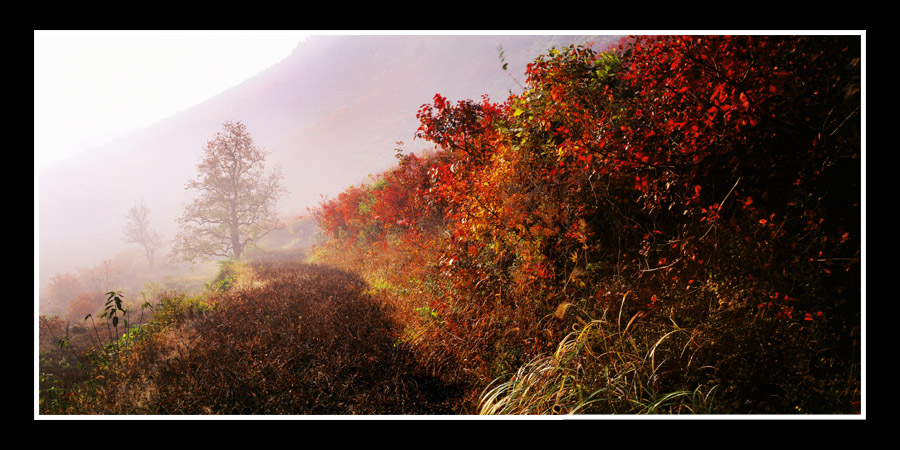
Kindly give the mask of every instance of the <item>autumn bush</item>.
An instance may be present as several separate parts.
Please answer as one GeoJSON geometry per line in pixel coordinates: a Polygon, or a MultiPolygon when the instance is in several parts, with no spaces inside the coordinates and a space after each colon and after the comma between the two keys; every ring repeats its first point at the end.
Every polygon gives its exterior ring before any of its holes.
{"type": "MultiPolygon", "coordinates": [[[[436,151],[407,156],[370,186],[355,187],[320,206],[318,221],[331,241],[319,247],[324,261],[341,259],[361,274],[399,270],[394,286],[427,281],[427,288],[406,296],[432,319],[411,325],[422,353],[441,374],[481,386],[553,354],[553,350],[601,318],[616,317],[619,328],[601,327],[645,363],[637,373],[654,398],[692,400],[693,407],[671,406],[670,411],[694,411],[702,394],[703,411],[737,413],[858,413],[860,397],[861,209],[860,39],[853,36],[638,36],[602,52],[586,46],[553,49],[527,66],[527,88],[499,104],[488,99],[451,101],[438,94],[419,110],[419,138],[435,143],[436,151]]],[[[610,376],[586,369],[577,381],[584,389],[611,393],[610,376]]],[[[591,351],[589,363],[607,369],[601,352],[591,351]]],[[[621,389],[620,400],[635,398],[621,389]]],[[[469,406],[483,404],[472,395],[469,406]]]]}

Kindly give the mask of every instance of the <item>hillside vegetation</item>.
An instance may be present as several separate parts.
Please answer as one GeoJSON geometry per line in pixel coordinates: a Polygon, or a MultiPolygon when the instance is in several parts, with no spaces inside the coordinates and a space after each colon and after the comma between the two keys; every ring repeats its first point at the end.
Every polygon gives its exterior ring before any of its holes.
{"type": "Polygon", "coordinates": [[[331,240],[319,249],[320,259],[366,275],[429,313],[434,320],[416,335],[432,365],[456,381],[469,380],[473,387],[496,383],[480,404],[482,411],[511,413],[586,412],[850,413],[860,411],[861,231],[860,38],[829,36],[666,36],[636,38],[604,53],[584,46],[555,49],[528,66],[526,91],[497,104],[488,99],[451,101],[440,95],[419,110],[419,136],[437,145],[433,152],[401,155],[396,168],[321,205],[319,220],[331,240]]]}
{"type": "Polygon", "coordinates": [[[115,348],[106,355],[95,355],[93,378],[73,392],[44,398],[44,413],[123,414],[448,414],[454,390],[417,368],[412,354],[398,343],[400,328],[389,305],[372,300],[365,283],[353,274],[326,266],[310,265],[277,254],[249,262],[227,264],[203,300],[174,296],[164,297],[153,319],[119,342],[128,342],[128,349],[115,348]]]}
{"type": "Polygon", "coordinates": [[[860,38],[852,36],[648,36],[624,40],[614,48],[569,47],[551,50],[528,66],[525,90],[501,102],[448,99],[438,94],[418,111],[420,138],[435,145],[432,150],[406,154],[398,148],[396,167],[321,203],[314,213],[323,237],[311,253],[274,252],[223,264],[219,276],[196,298],[174,293],[160,295],[151,315],[122,336],[108,325],[117,303],[107,303],[106,336],[89,329],[78,332],[105,346],[73,356],[72,346],[54,344],[52,336],[70,335],[61,322],[46,318],[40,413],[137,414],[853,414],[861,413],[862,282],[860,38]]]}

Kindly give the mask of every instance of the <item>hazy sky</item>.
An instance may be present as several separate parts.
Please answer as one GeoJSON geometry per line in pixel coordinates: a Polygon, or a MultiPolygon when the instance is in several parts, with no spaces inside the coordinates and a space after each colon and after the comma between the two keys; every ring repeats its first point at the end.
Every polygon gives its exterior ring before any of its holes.
{"type": "Polygon", "coordinates": [[[303,31],[216,31],[212,30],[162,31],[36,30],[34,34],[34,144],[36,167],[71,156],[85,149],[99,146],[111,139],[154,123],[210,98],[256,74],[286,57],[310,33],[303,31]]]}
{"type": "Polygon", "coordinates": [[[41,165],[70,156],[88,147],[102,144],[105,140],[154,123],[214,96],[287,57],[304,37],[301,31],[34,31],[34,128],[35,163],[41,165]]]}

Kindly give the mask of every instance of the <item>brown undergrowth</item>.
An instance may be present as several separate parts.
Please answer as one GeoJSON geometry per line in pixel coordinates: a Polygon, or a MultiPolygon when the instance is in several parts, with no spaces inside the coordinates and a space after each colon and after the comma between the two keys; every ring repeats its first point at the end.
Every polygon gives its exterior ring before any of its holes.
{"type": "Polygon", "coordinates": [[[244,263],[230,265],[237,275],[227,290],[209,294],[210,311],[179,322],[135,344],[111,369],[92,374],[92,399],[67,412],[86,414],[236,414],[240,415],[329,414],[449,414],[457,391],[425,373],[401,338],[402,330],[394,319],[394,307],[376,300],[365,282],[353,274],[331,267],[271,255],[244,263]]]}

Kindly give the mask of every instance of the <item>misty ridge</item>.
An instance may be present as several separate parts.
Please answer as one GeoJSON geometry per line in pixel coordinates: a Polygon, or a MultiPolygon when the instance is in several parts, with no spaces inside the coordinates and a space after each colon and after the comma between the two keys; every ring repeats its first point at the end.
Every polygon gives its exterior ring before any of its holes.
{"type": "MultiPolygon", "coordinates": [[[[500,102],[510,93],[522,89],[525,65],[550,48],[594,41],[599,48],[614,40],[608,36],[311,36],[282,61],[215,97],[102,146],[39,169],[39,278],[42,292],[53,277],[77,275],[88,290],[104,291],[113,282],[138,290],[145,281],[140,277],[165,278],[180,288],[186,285],[172,280],[196,267],[175,264],[168,260],[169,244],[177,232],[177,218],[193,194],[185,190],[186,182],[196,176],[202,147],[228,121],[242,121],[258,147],[268,153],[265,165],[282,169],[286,194],[277,204],[279,215],[292,220],[307,215],[307,209],[395,163],[395,148],[413,152],[431,147],[430,143],[414,140],[417,109],[438,93],[453,99],[489,97],[500,102]],[[129,211],[136,207],[146,208],[147,221],[159,240],[152,268],[141,246],[127,240],[123,233],[129,211]]],[[[202,269],[198,280],[211,273],[202,269]]]]}

